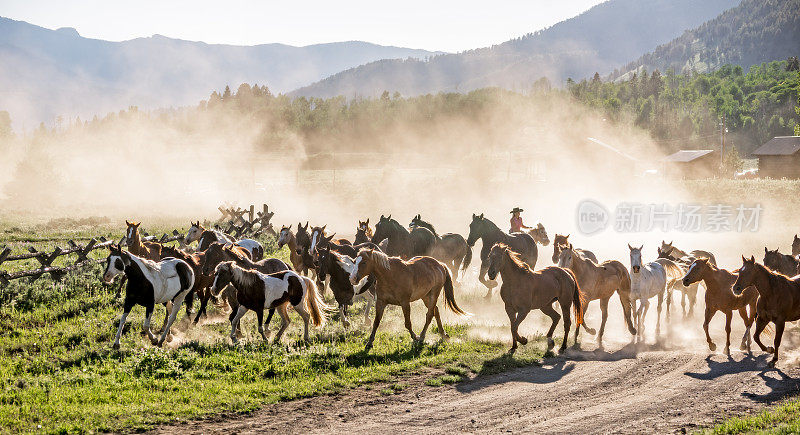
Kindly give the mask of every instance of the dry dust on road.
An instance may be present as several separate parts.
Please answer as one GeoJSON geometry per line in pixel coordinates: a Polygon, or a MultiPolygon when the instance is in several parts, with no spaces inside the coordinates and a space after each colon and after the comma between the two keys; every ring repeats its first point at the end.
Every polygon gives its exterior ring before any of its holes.
{"type": "Polygon", "coordinates": [[[224,417],[172,427],[162,427],[159,431],[247,433],[252,432],[328,433],[339,432],[377,433],[387,429],[421,433],[463,432],[610,433],[675,432],[712,424],[728,416],[755,410],[795,392],[800,388],[800,370],[785,362],[779,370],[766,369],[767,355],[760,352],[752,354],[735,351],[729,359],[725,354],[680,350],[659,350],[656,345],[628,344],[615,349],[590,351],[569,350],[566,355],[546,359],[541,366],[532,366],[495,375],[481,376],[451,386],[435,388],[424,385],[424,375],[409,380],[410,386],[398,394],[384,397],[378,389],[359,388],[335,395],[300,400],[268,406],[252,414],[224,417]]]}

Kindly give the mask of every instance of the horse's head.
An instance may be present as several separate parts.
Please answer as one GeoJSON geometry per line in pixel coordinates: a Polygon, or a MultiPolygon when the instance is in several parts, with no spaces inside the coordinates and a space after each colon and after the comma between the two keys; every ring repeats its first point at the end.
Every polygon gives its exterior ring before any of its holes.
{"type": "Polygon", "coordinates": [[[409,224],[409,230],[413,230],[414,228],[419,227],[421,222],[422,222],[421,216],[422,215],[418,214],[414,216],[409,224]]]}
{"type": "Polygon", "coordinates": [[[491,280],[495,280],[499,272],[506,253],[508,249],[509,249],[507,245],[500,243],[495,243],[492,247],[489,253],[488,258],[488,266],[487,277],[491,280]]]}
{"type": "Polygon", "coordinates": [[[184,243],[188,245],[195,241],[198,241],[205,229],[198,220],[197,222],[191,222],[191,225],[184,238],[184,243]]]}
{"type": "Polygon", "coordinates": [[[536,227],[532,229],[528,232],[531,237],[538,243],[544,246],[549,245],[550,241],[547,233],[542,223],[538,223],[536,227]]]}
{"type": "Polygon", "coordinates": [[[126,220],[127,229],[126,230],[126,246],[132,246],[136,243],[140,241],[139,228],[141,222],[130,222],[126,220]]]}
{"type": "Polygon", "coordinates": [[[215,268],[213,274],[214,278],[213,283],[209,290],[215,295],[218,295],[223,288],[230,284],[233,278],[233,269],[235,266],[233,261],[229,261],[219,263],[215,268]]]}
{"type": "Polygon", "coordinates": [[[633,247],[629,244],[628,245],[630,252],[631,269],[633,273],[639,273],[642,266],[642,258],[641,254],[643,245],[637,248],[633,247]]]}
{"type": "Polygon", "coordinates": [[[375,226],[375,230],[371,240],[371,242],[377,244],[390,236],[392,228],[392,219],[390,214],[388,217],[381,215],[381,216],[378,222],[375,226]]]}
{"type": "Polygon", "coordinates": [[[684,276],[682,280],[682,284],[686,287],[696,282],[700,281],[705,274],[709,269],[708,259],[704,258],[699,258],[692,262],[692,263],[684,276]]]}
{"type": "Polygon", "coordinates": [[[317,249],[317,253],[316,257],[315,266],[317,270],[317,274],[320,281],[324,282],[328,275],[331,266],[332,256],[330,249],[330,246],[325,246],[327,247],[317,249]]]}
{"type": "Polygon", "coordinates": [[[472,220],[469,226],[469,234],[467,240],[468,246],[473,247],[479,238],[483,236],[485,232],[485,219],[483,213],[479,215],[473,214],[472,216],[472,220]]]}
{"type": "Polygon", "coordinates": [[[309,252],[313,254],[317,247],[318,243],[320,243],[321,239],[325,237],[325,230],[327,225],[320,227],[313,227],[311,231],[311,241],[309,247],[309,252]]]}
{"type": "Polygon", "coordinates": [[[311,244],[311,240],[310,235],[308,231],[309,224],[310,223],[306,222],[305,226],[299,223],[297,233],[295,234],[296,242],[301,249],[308,249],[311,244]]]}
{"type": "MultiPolygon", "coordinates": [[[[660,252],[663,252],[667,255],[671,255],[673,248],[673,240],[668,243],[662,239],[662,243],[660,248],[659,249],[660,252]]],[[[664,258],[669,258],[667,257],[661,257],[664,258]]]]}
{"type": "Polygon", "coordinates": [[[800,254],[800,239],[797,234],[794,237],[792,245],[792,254],[796,256],[800,254]]]}
{"type": "Polygon", "coordinates": [[[223,251],[224,245],[219,242],[213,242],[208,248],[205,252],[204,261],[202,269],[202,273],[207,276],[212,274],[216,266],[224,260],[224,255],[223,251]]]}
{"type": "Polygon", "coordinates": [[[569,244],[568,239],[569,238],[570,234],[565,235],[561,235],[556,233],[553,240],[553,244],[562,248],[568,245],[569,244]]]}
{"type": "Polygon", "coordinates": [[[356,257],[350,272],[349,279],[352,285],[356,285],[365,277],[369,275],[372,271],[373,264],[372,257],[375,252],[371,249],[362,249],[356,257]]]}
{"type": "Polygon", "coordinates": [[[774,250],[769,250],[765,246],[765,254],[763,260],[763,264],[767,267],[775,271],[781,270],[781,265],[783,262],[783,255],[779,251],[779,247],[774,250]]]}
{"type": "Polygon", "coordinates": [[[737,271],[738,275],[736,280],[732,288],[733,293],[740,296],[744,289],[754,284],[758,270],[758,266],[755,261],[754,256],[751,256],[751,259],[746,259],[743,255],[742,258],[743,263],[741,268],[737,271]]]}
{"type": "Polygon", "coordinates": [[[130,264],[131,260],[128,254],[123,251],[120,246],[111,244],[109,247],[109,254],[106,260],[106,265],[103,280],[106,283],[111,283],[116,276],[124,273],[126,267],[130,264]]]}
{"type": "Polygon", "coordinates": [[[278,248],[282,248],[286,244],[289,242],[293,235],[291,232],[291,225],[289,226],[282,226],[281,230],[279,233],[277,242],[278,248]]]}
{"type": "Polygon", "coordinates": [[[574,260],[574,258],[577,254],[574,250],[572,244],[562,245],[559,255],[557,265],[564,268],[572,268],[574,260]]]}

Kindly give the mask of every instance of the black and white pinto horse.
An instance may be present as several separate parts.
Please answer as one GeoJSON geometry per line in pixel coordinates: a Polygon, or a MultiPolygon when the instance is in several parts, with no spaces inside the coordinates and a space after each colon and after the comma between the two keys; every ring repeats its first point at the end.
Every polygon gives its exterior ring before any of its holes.
{"type": "Polygon", "coordinates": [[[473,214],[472,221],[469,226],[469,234],[467,240],[468,245],[472,247],[479,238],[482,242],[482,246],[480,254],[481,263],[478,277],[480,282],[486,286],[488,290],[485,298],[491,298],[492,294],[492,289],[497,286],[497,282],[493,280],[486,280],[486,274],[488,271],[488,258],[491,248],[497,243],[503,243],[509,246],[514,252],[518,253],[523,261],[529,265],[532,270],[534,269],[538,258],[538,250],[536,242],[531,235],[524,233],[515,233],[509,234],[501,230],[490,220],[485,218],[483,214],[479,215],[473,214]]]}
{"type": "Polygon", "coordinates": [[[330,277],[329,285],[339,306],[340,319],[346,329],[350,326],[347,309],[354,302],[355,298],[364,299],[368,302],[364,312],[365,325],[369,323],[369,313],[375,301],[374,278],[366,278],[354,286],[350,281],[350,276],[355,265],[355,261],[352,257],[334,252],[331,245],[321,248],[317,247],[317,273],[320,280],[325,281],[330,277]]]}
{"type": "Polygon", "coordinates": [[[375,227],[375,231],[373,236],[371,242],[379,245],[385,239],[389,240],[384,251],[388,255],[408,259],[417,256],[424,256],[429,255],[436,242],[436,238],[432,232],[427,228],[419,227],[410,232],[390,216],[387,217],[382,215],[375,227]]]}
{"type": "Polygon", "coordinates": [[[232,261],[225,261],[216,266],[211,292],[217,297],[222,289],[230,284],[236,289],[237,309],[231,316],[231,339],[235,344],[238,340],[236,334],[240,319],[249,310],[256,311],[258,322],[258,329],[264,340],[268,340],[268,328],[264,331],[263,310],[277,308],[282,318],[282,323],[274,342],[279,342],[282,335],[290,323],[287,306],[291,304],[304,321],[304,340],[309,341],[309,320],[316,326],[323,326],[326,320],[326,313],[332,309],[321,298],[312,280],[293,271],[284,271],[271,274],[266,274],[253,270],[245,270],[232,261]]]}
{"type": "Polygon", "coordinates": [[[217,242],[224,244],[230,243],[247,249],[253,261],[258,261],[262,259],[264,255],[264,248],[258,241],[251,239],[242,239],[238,240],[234,237],[218,230],[213,229],[205,229],[198,222],[192,224],[184,239],[184,244],[188,245],[195,241],[198,241],[198,251],[205,251],[212,243],[217,242]]]}
{"type": "Polygon", "coordinates": [[[104,282],[112,282],[116,276],[124,273],[127,278],[127,284],[123,310],[113,347],[119,349],[121,336],[128,314],[135,305],[144,306],[146,311],[143,329],[153,344],[162,345],[166,338],[184,300],[191,291],[194,284],[195,277],[191,267],[185,261],[174,258],[166,258],[158,262],[150,261],[121,250],[120,247],[111,245],[109,255],[106,260],[106,266],[103,278],[104,282]],[[156,303],[166,305],[171,302],[172,306],[162,332],[161,337],[157,339],[150,329],[150,320],[156,303]]]}

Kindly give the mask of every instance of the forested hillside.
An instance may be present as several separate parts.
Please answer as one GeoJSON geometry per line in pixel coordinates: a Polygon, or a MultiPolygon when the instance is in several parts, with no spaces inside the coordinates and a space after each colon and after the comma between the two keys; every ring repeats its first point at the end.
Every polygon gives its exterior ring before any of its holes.
{"type": "Polygon", "coordinates": [[[643,67],[650,71],[657,69],[664,71],[672,67],[676,72],[693,71],[704,72],[715,69],[725,64],[739,65],[744,67],[800,54],[800,0],[743,0],[739,6],[723,13],[718,17],[694,29],[688,30],[681,36],[634,61],[615,73],[612,78],[643,67]]]}

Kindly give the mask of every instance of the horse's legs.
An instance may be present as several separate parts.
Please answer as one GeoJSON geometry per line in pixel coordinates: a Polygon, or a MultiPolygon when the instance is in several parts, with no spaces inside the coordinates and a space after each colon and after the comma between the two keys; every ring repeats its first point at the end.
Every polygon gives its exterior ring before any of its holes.
{"type": "MultiPolygon", "coordinates": [[[[583,326],[584,330],[589,334],[591,335],[595,335],[597,331],[595,329],[588,327],[584,318],[583,326]]],[[[581,303],[582,305],[584,316],[587,311],[588,307],[588,304],[591,302],[587,299],[583,299],[581,303]]],[[[578,328],[576,328],[576,339],[577,341],[578,332],[578,328]]],[[[601,301],[601,307],[602,305],[602,299],[601,301]]]]}
{"type": "Polygon", "coordinates": [[[164,302],[165,312],[165,318],[163,323],[161,327],[157,332],[159,334],[163,332],[168,322],[170,313],[174,304],[173,301],[169,301],[165,303],[164,302]]]}
{"type": "Polygon", "coordinates": [[[752,319],[748,316],[747,311],[747,306],[744,306],[740,308],[739,307],[738,311],[745,325],[746,329],[741,341],[740,350],[749,350],[749,346],[750,330],[752,323],[752,319]]]}
{"type": "Polygon", "coordinates": [[[605,298],[600,300],[601,315],[601,324],[598,336],[598,344],[602,345],[602,339],[608,316],[608,308],[609,298],[605,298]]]}
{"type": "Polygon", "coordinates": [[[231,320],[231,330],[230,337],[233,343],[236,344],[238,340],[236,334],[239,322],[242,316],[246,313],[247,309],[243,306],[239,306],[236,312],[231,314],[232,315],[231,320]]]}
{"type": "Polygon", "coordinates": [[[200,307],[193,321],[194,324],[197,324],[202,314],[205,314],[206,312],[207,303],[209,298],[210,290],[206,288],[203,294],[199,297],[200,301],[200,307]]]}
{"type": "Polygon", "coordinates": [[[275,311],[275,308],[270,308],[268,311],[267,317],[264,323],[265,331],[268,338],[271,334],[271,331],[269,327],[271,320],[274,315],[275,311]]]}
{"type": "Polygon", "coordinates": [[[383,315],[384,310],[386,306],[386,302],[378,298],[375,305],[376,309],[375,317],[373,323],[373,327],[369,338],[365,347],[365,350],[368,350],[372,348],[376,332],[378,328],[383,315]]]}
{"type": "Polygon", "coordinates": [[[278,344],[284,332],[290,323],[288,312],[288,303],[284,303],[284,304],[277,308],[282,321],[280,329],[277,333],[273,343],[278,344]]]}
{"type": "Polygon", "coordinates": [[[151,319],[154,309],[154,304],[149,304],[146,308],[145,318],[143,324],[143,331],[151,342],[155,341],[155,336],[152,332],[150,326],[151,319]]]}
{"type": "Polygon", "coordinates": [[[367,302],[364,313],[364,323],[367,324],[369,323],[369,314],[375,302],[375,295],[370,292],[366,292],[368,293],[364,296],[366,298],[367,302]]]}
{"type": "Polygon", "coordinates": [[[195,295],[195,291],[192,289],[186,297],[185,299],[186,309],[186,316],[189,318],[192,312],[195,295]]]}
{"type": "MultiPolygon", "coordinates": [[[[437,292],[433,292],[429,293],[428,297],[423,299],[424,302],[428,309],[426,316],[426,320],[420,335],[419,340],[420,343],[424,343],[426,332],[433,318],[436,313],[436,302],[438,299],[438,294],[441,290],[441,289],[437,292]]],[[[410,325],[410,319],[409,322],[410,325]]]]}
{"type": "Polygon", "coordinates": [[[509,304],[505,304],[505,309],[507,314],[509,318],[512,338],[512,346],[509,351],[509,353],[514,353],[517,347],[517,335],[515,332],[514,326],[516,321],[517,313],[514,307],[509,304]]]}
{"type": "MultiPolygon", "coordinates": [[[[160,346],[163,344],[177,315],[180,309],[182,304],[188,293],[182,293],[177,296],[173,301],[173,305],[166,324],[160,338],[156,344],[160,346]]],[[[187,291],[191,293],[191,289],[187,291]]]]}
{"type": "MultiPolygon", "coordinates": [[[[512,332],[516,337],[516,341],[523,345],[527,345],[528,341],[526,337],[519,335],[518,329],[521,324],[528,315],[530,311],[519,311],[514,322],[512,326],[512,332]]],[[[548,350],[552,349],[553,343],[552,336],[548,340],[548,350]]]]}
{"type": "MultiPolygon", "coordinates": [[[[413,331],[410,316],[410,303],[407,302],[401,305],[401,306],[404,317],[404,323],[405,327],[409,332],[412,340],[415,341],[417,340],[417,336],[413,331]]],[[[424,329],[422,335],[424,338],[424,329]]],[[[427,327],[427,320],[426,325],[427,327]]]]}
{"type": "Polygon", "coordinates": [[[258,331],[261,335],[264,340],[264,341],[268,341],[268,337],[265,333],[263,325],[263,308],[261,309],[256,310],[258,329],[258,331]]]}
{"type": "Polygon", "coordinates": [[[478,278],[481,283],[486,286],[488,290],[485,298],[489,300],[492,296],[492,289],[497,286],[497,281],[492,281],[487,279],[486,275],[488,271],[488,263],[482,261],[481,264],[479,273],[478,278]]]}
{"type": "Polygon", "coordinates": [[[784,331],[785,325],[784,321],[780,320],[775,322],[776,328],[775,326],[774,348],[773,357],[769,364],[770,367],[775,367],[778,357],[779,347],[782,339],[782,335],[784,331]]]}
{"type": "Polygon", "coordinates": [[[773,351],[772,349],[767,347],[761,342],[760,337],[761,332],[763,331],[769,322],[769,321],[757,315],[756,316],[755,322],[756,326],[754,333],[754,340],[761,350],[768,353],[772,353],[773,351]]]}
{"type": "Polygon", "coordinates": [[[445,332],[438,308],[435,304],[434,307],[434,316],[436,320],[438,329],[442,339],[445,339],[449,338],[448,334],[445,332]]]}
{"type": "Polygon", "coordinates": [[[126,300],[121,318],[119,324],[118,329],[113,345],[114,350],[120,348],[120,338],[122,334],[127,317],[129,313],[134,305],[133,303],[130,303],[126,300]]]}
{"type": "Polygon", "coordinates": [[[564,326],[564,335],[562,343],[559,352],[563,353],[567,346],[567,341],[571,325],[570,309],[572,304],[567,302],[563,303],[563,304],[559,301],[562,310],[562,314],[564,326]]]}
{"type": "MultiPolygon", "coordinates": [[[[295,310],[301,317],[304,323],[304,341],[309,342],[309,327],[310,315],[306,309],[303,300],[301,303],[297,305],[293,306],[295,310]]],[[[306,297],[310,297],[312,296],[307,294],[306,297]]],[[[288,305],[286,305],[286,309],[288,310],[288,305]]],[[[288,317],[288,311],[287,312],[287,319],[288,317]]]]}
{"type": "MultiPolygon", "coordinates": [[[[541,312],[551,318],[552,323],[546,335],[547,341],[547,351],[551,350],[554,346],[554,341],[552,337],[555,330],[560,319],[561,319],[561,315],[553,308],[552,304],[547,304],[540,308],[541,312]]],[[[518,333],[515,327],[512,332],[516,335],[518,333]]],[[[522,340],[518,340],[523,344],[526,344],[527,341],[523,342],[522,340]]],[[[517,326],[520,322],[517,322],[517,326]]]]}
{"type": "Polygon", "coordinates": [[[730,356],[730,341],[731,323],[733,315],[732,309],[725,312],[726,320],[725,330],[726,332],[726,337],[725,354],[730,356]]]}
{"type": "Polygon", "coordinates": [[[660,327],[661,315],[664,293],[662,292],[658,294],[657,305],[657,319],[656,336],[660,335],[660,327]]]}
{"type": "Polygon", "coordinates": [[[340,303],[339,308],[340,319],[345,329],[349,328],[350,324],[349,320],[347,318],[346,305],[340,303]]]}
{"type": "Polygon", "coordinates": [[[677,285],[676,281],[671,282],[673,283],[667,285],[666,292],[666,320],[669,321],[670,319],[670,309],[672,301],[672,295],[675,289],[676,284],[677,285]]]}
{"type": "MultiPolygon", "coordinates": [[[[685,318],[687,317],[686,306],[687,299],[689,298],[688,293],[688,289],[685,289],[685,290],[680,293],[682,293],[681,298],[681,306],[684,319],[685,318]]],[[[689,310],[691,311],[692,305],[691,307],[691,302],[689,310]]]]}
{"type": "Polygon", "coordinates": [[[453,281],[457,281],[459,271],[463,262],[464,256],[456,256],[453,260],[453,273],[452,277],[453,281]]]}
{"type": "Polygon", "coordinates": [[[697,293],[699,286],[699,284],[694,284],[693,290],[692,288],[691,288],[687,290],[689,302],[689,307],[688,316],[691,317],[693,316],[693,309],[696,304],[697,297],[697,293]]]}
{"type": "Polygon", "coordinates": [[[712,352],[716,350],[716,346],[712,340],[709,333],[708,327],[711,320],[717,311],[707,306],[706,308],[704,321],[703,326],[706,336],[709,348],[712,352]]]}

